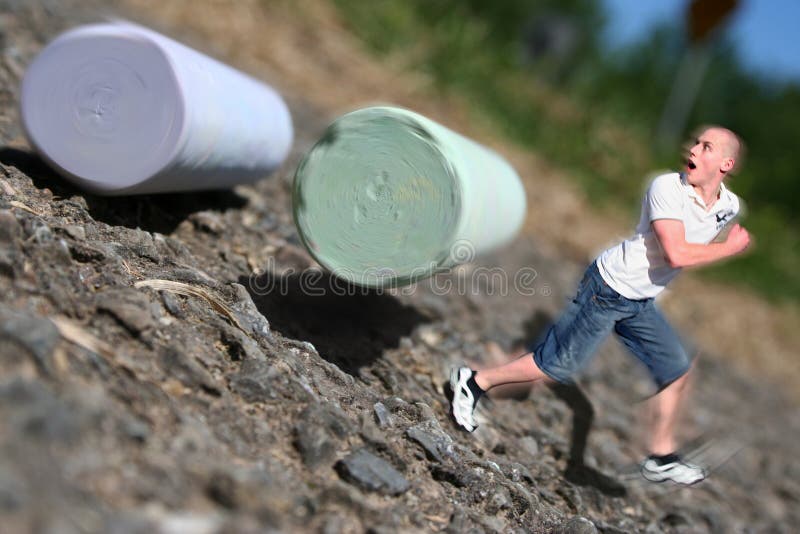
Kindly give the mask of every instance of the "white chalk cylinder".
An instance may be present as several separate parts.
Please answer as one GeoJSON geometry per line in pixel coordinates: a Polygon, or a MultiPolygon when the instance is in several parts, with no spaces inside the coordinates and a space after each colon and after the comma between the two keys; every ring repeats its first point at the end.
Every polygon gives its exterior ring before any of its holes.
{"type": "Polygon", "coordinates": [[[47,45],[26,71],[21,89],[21,117],[28,139],[41,156],[63,176],[91,192],[108,195],[215,189],[256,181],[280,166],[289,153],[293,135],[291,116],[281,96],[269,86],[154,31],[124,21],[84,26],[66,32],[47,45]]]}
{"type": "Polygon", "coordinates": [[[521,229],[526,214],[526,197],[520,178],[510,164],[495,152],[417,113],[397,107],[379,106],[357,110],[336,120],[304,158],[296,171],[293,200],[295,220],[303,242],[317,261],[338,277],[358,285],[370,287],[394,287],[409,284],[473,259],[476,254],[486,253],[510,242],[521,229]]]}

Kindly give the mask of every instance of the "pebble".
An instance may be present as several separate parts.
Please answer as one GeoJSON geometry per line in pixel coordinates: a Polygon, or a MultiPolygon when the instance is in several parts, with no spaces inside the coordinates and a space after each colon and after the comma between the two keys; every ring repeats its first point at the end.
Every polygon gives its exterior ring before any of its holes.
{"type": "Polygon", "coordinates": [[[389,495],[398,495],[407,491],[410,487],[409,482],[389,463],[364,449],[359,449],[337,463],[337,470],[344,480],[354,483],[367,491],[374,491],[389,495]]]}
{"type": "Polygon", "coordinates": [[[17,312],[4,306],[0,305],[0,337],[4,337],[12,340],[21,346],[31,355],[40,371],[47,375],[54,376],[57,371],[52,357],[56,346],[60,340],[60,335],[54,324],[49,320],[17,312]]]}
{"type": "Polygon", "coordinates": [[[150,298],[145,294],[135,289],[125,288],[123,289],[110,289],[97,294],[95,298],[95,304],[97,308],[110,314],[132,333],[137,335],[154,326],[155,322],[150,307],[150,298]]]}
{"type": "Polygon", "coordinates": [[[428,420],[410,428],[406,432],[406,436],[411,440],[421,445],[429,458],[438,462],[443,462],[447,459],[458,461],[459,458],[453,447],[453,441],[451,437],[444,432],[435,420],[428,420]]]}
{"type": "Polygon", "coordinates": [[[594,524],[589,520],[580,516],[575,516],[564,522],[556,531],[560,534],[597,534],[598,530],[594,524]]]}
{"type": "Polygon", "coordinates": [[[374,406],[374,413],[380,428],[385,428],[393,426],[394,422],[391,414],[386,406],[381,402],[377,402],[374,406]]]}
{"type": "Polygon", "coordinates": [[[0,210],[0,243],[13,243],[15,240],[20,238],[22,234],[22,228],[11,210],[0,210]]]}
{"type": "Polygon", "coordinates": [[[305,465],[313,470],[321,465],[329,463],[335,456],[339,443],[352,432],[352,426],[343,412],[338,408],[329,404],[312,404],[301,413],[295,426],[295,445],[300,453],[305,465]]]}

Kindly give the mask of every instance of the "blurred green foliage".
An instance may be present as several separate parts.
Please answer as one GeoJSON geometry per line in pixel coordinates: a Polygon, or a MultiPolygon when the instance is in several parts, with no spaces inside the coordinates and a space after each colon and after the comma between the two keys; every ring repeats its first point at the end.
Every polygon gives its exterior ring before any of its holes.
{"type": "MultiPolygon", "coordinates": [[[[493,122],[503,133],[570,172],[600,208],[638,212],[644,179],[656,169],[682,168],[681,148],[655,149],[654,132],[681,60],[688,49],[682,28],[665,26],[652,32],[647,40],[609,55],[600,44],[605,22],[600,3],[588,0],[505,0],[497,3],[480,0],[334,0],[352,30],[378,54],[391,56],[429,77],[440,92],[466,97],[474,113],[493,122]],[[553,57],[528,53],[532,27],[558,23],[566,18],[577,31],[568,54],[553,57]]],[[[687,124],[692,125],[715,123],[729,127],[741,135],[747,144],[747,159],[741,172],[728,180],[728,185],[745,200],[749,211],[743,223],[756,239],[755,252],[703,271],[707,276],[747,285],[774,299],[800,302],[800,256],[797,203],[800,181],[794,177],[800,164],[800,151],[792,147],[800,137],[800,86],[760,79],[744,70],[736,58],[732,44],[721,39],[713,43],[713,58],[687,124]]]]}

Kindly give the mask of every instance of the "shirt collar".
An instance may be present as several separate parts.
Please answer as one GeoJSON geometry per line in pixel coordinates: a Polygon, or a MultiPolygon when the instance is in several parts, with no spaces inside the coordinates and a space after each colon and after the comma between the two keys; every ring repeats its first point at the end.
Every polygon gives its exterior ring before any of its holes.
{"type": "MultiPolygon", "coordinates": [[[[682,184],[686,189],[688,194],[703,208],[707,209],[705,202],[702,198],[696,191],[693,186],[686,181],[686,176],[684,173],[680,173],[680,180],[682,184]]],[[[714,207],[718,207],[720,202],[725,202],[726,204],[729,197],[728,191],[723,182],[720,182],[717,201],[714,207]]]]}

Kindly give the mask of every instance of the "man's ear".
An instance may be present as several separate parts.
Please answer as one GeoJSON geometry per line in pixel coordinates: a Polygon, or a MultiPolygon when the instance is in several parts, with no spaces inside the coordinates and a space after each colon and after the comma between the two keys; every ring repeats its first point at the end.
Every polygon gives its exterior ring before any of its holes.
{"type": "Polygon", "coordinates": [[[724,158],[721,164],[721,170],[726,173],[730,171],[734,168],[735,164],[735,160],[732,158],[724,158]]]}

